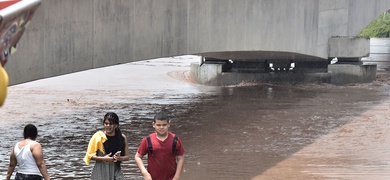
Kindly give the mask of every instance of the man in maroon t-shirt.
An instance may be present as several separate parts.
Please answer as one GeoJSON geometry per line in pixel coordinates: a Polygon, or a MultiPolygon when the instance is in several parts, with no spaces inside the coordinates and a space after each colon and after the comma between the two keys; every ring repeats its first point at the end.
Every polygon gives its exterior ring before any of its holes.
{"type": "Polygon", "coordinates": [[[153,126],[156,131],[143,139],[139,147],[135,156],[135,160],[145,180],[176,180],[180,179],[180,176],[183,169],[184,161],[184,148],[179,138],[169,131],[170,123],[167,114],[162,111],[155,115],[153,122],[153,126]],[[141,158],[148,153],[148,168],[146,169],[141,158]]]}

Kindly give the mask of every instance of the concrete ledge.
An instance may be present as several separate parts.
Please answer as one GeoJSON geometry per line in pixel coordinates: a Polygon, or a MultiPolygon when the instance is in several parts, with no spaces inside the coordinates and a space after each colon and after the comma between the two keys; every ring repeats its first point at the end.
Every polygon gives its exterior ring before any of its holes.
{"type": "Polygon", "coordinates": [[[331,74],[331,84],[340,85],[342,85],[350,83],[369,83],[375,80],[376,78],[377,65],[375,64],[356,65],[348,64],[332,64],[328,66],[328,70],[331,74]]]}

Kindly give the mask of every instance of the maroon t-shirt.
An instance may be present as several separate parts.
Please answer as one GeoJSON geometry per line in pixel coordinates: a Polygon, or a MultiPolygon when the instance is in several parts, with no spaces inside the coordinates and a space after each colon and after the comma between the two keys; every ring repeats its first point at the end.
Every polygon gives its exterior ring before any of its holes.
{"type": "Polygon", "coordinates": [[[153,150],[152,154],[148,152],[148,145],[147,138],[145,137],[138,148],[138,153],[142,155],[148,154],[148,171],[151,175],[153,180],[163,180],[172,179],[175,175],[177,164],[176,159],[176,155],[180,156],[184,154],[184,148],[179,137],[176,146],[177,153],[175,156],[172,152],[173,139],[175,135],[168,131],[168,137],[163,141],[158,140],[155,133],[150,134],[150,138],[152,143],[153,150]]]}

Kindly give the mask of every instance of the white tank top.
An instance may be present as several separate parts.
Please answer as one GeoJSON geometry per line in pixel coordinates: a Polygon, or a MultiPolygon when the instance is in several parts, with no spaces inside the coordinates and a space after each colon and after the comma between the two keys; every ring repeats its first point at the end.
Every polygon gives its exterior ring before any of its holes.
{"type": "Polygon", "coordinates": [[[22,147],[19,147],[18,145],[19,143],[16,144],[14,148],[14,153],[17,160],[18,166],[19,164],[18,171],[19,173],[26,174],[31,174],[38,175],[42,176],[37,165],[35,160],[30,149],[30,144],[34,142],[35,141],[30,141],[29,143],[22,147]]]}

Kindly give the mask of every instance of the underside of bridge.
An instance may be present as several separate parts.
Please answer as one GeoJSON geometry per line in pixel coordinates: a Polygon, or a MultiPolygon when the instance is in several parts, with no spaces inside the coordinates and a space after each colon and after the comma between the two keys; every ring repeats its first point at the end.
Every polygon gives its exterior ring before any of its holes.
{"type": "Polygon", "coordinates": [[[297,53],[287,52],[265,51],[236,51],[199,53],[202,57],[200,62],[191,65],[191,76],[199,83],[209,85],[235,85],[247,82],[317,82],[330,83],[340,85],[350,83],[361,83],[372,82],[376,77],[376,64],[363,64],[361,58],[369,55],[369,39],[352,37],[334,37],[329,40],[329,58],[326,59],[297,53]]]}
{"type": "Polygon", "coordinates": [[[200,62],[191,64],[191,77],[196,81],[201,84],[217,86],[238,85],[242,83],[269,83],[273,82],[282,83],[328,83],[338,85],[342,85],[352,83],[369,83],[376,79],[376,64],[363,64],[360,59],[350,58],[331,64],[329,59],[220,59],[212,57],[202,57],[200,62]]]}
{"type": "Polygon", "coordinates": [[[315,57],[307,56],[301,54],[282,52],[260,51],[236,51],[234,52],[223,52],[201,53],[202,58],[200,62],[191,65],[191,75],[198,83],[209,85],[236,85],[245,82],[309,82],[318,81],[331,83],[328,71],[329,60],[315,57]]]}
{"type": "Polygon", "coordinates": [[[222,70],[223,72],[260,73],[297,71],[302,72],[327,72],[327,66],[329,63],[328,59],[326,59],[300,54],[288,52],[259,51],[258,51],[233,51],[229,52],[217,52],[203,53],[199,54],[203,57],[201,64],[214,64],[212,63],[222,64],[222,70]]]}

